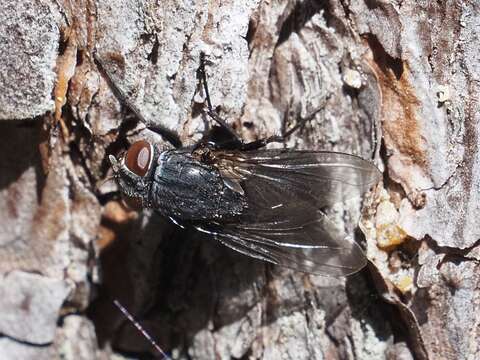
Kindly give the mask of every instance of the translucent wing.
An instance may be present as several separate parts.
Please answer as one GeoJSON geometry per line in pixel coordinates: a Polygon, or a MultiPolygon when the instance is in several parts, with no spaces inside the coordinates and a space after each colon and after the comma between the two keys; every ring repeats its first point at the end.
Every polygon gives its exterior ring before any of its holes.
{"type": "Polygon", "coordinates": [[[362,195],[380,179],[380,173],[372,163],[355,156],[341,153],[274,150],[264,150],[251,152],[224,152],[216,155],[217,166],[230,183],[235,181],[240,185],[246,199],[247,207],[242,215],[222,224],[218,223],[198,224],[196,229],[210,234],[226,245],[240,252],[250,256],[305,272],[324,275],[339,276],[348,275],[362,268],[366,262],[365,256],[359,246],[341,230],[336,228],[319,208],[362,195]]]}
{"type": "MultiPolygon", "coordinates": [[[[335,228],[325,215],[319,214],[317,219],[296,227],[289,228],[279,227],[275,229],[267,228],[261,230],[250,228],[241,224],[236,225],[232,224],[224,225],[210,223],[196,226],[197,230],[210,234],[225,245],[244,254],[252,257],[297,270],[314,274],[334,276],[345,276],[360,270],[366,263],[366,259],[360,247],[349,237],[335,228]]],[[[258,228],[260,224],[254,224],[258,228]]]]}
{"type": "MultiPolygon", "coordinates": [[[[263,150],[259,151],[239,152],[226,152],[218,154],[217,161],[220,169],[226,169],[231,177],[244,180],[242,187],[251,191],[268,190],[272,186],[276,192],[281,191],[285,196],[290,194],[297,200],[304,201],[315,206],[317,209],[356,197],[360,197],[380,179],[380,172],[372,163],[354,155],[332,152],[277,150],[263,150]]],[[[275,206],[275,203],[265,205],[275,206]]],[[[270,199],[266,202],[274,200],[270,199]]]]}

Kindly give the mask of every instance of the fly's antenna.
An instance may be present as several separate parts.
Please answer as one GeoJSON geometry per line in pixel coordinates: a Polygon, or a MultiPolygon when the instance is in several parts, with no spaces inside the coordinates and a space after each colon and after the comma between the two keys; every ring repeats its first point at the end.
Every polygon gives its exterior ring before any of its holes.
{"type": "Polygon", "coordinates": [[[155,350],[162,356],[161,359],[166,359],[171,360],[171,359],[161,348],[156,342],[141,325],[120,302],[116,299],[114,299],[113,302],[114,304],[122,313],[138,330],[150,343],[155,350]]]}

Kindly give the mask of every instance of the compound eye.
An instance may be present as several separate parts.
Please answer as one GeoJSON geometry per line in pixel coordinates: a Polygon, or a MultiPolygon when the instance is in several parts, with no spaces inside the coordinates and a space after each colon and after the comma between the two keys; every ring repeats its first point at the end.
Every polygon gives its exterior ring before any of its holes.
{"type": "Polygon", "coordinates": [[[128,169],[135,174],[143,177],[148,172],[151,160],[151,147],[149,143],[145,140],[141,140],[136,142],[131,145],[126,154],[125,159],[125,164],[128,169]]]}

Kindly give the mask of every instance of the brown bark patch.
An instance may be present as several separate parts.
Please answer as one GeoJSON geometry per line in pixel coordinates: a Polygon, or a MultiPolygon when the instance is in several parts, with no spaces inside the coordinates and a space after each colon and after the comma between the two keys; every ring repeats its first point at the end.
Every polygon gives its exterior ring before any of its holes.
{"type": "Polygon", "coordinates": [[[408,76],[409,70],[407,63],[403,62],[388,55],[375,37],[370,36],[367,41],[373,55],[373,59],[367,59],[377,78],[381,91],[381,116],[385,141],[388,150],[404,155],[403,161],[407,160],[424,168],[427,163],[424,153],[422,138],[417,117],[417,110],[420,104],[415,94],[415,90],[412,85],[408,76]]]}

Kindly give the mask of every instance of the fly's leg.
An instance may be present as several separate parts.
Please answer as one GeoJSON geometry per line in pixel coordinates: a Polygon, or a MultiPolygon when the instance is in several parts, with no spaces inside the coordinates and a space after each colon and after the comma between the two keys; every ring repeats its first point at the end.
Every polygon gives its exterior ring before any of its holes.
{"type": "Polygon", "coordinates": [[[118,99],[120,103],[126,106],[134,115],[139,120],[146,125],[146,121],[139,111],[123,93],[113,80],[112,76],[106,69],[103,62],[99,57],[96,52],[93,52],[93,57],[94,61],[101,73],[105,78],[108,85],[117,99],[118,99]]]}
{"type": "Polygon", "coordinates": [[[196,150],[205,146],[223,149],[227,149],[238,150],[243,144],[243,142],[231,126],[228,125],[225,120],[222,119],[213,108],[211,101],[206,77],[205,64],[205,55],[202,51],[200,55],[200,65],[198,71],[198,76],[204,90],[207,106],[207,115],[211,117],[217,124],[213,126],[207,131],[199,142],[193,147],[193,152],[196,150]]]}
{"type": "Polygon", "coordinates": [[[112,200],[118,201],[122,199],[122,195],[121,195],[120,191],[112,191],[110,192],[101,194],[97,194],[97,197],[100,203],[100,204],[104,205],[110,201],[114,201],[112,200]]]}
{"type": "Polygon", "coordinates": [[[305,125],[306,123],[314,118],[318,112],[320,112],[325,106],[326,100],[324,104],[306,117],[301,119],[291,128],[282,134],[280,135],[274,135],[269,137],[244,144],[241,146],[240,150],[246,151],[251,150],[256,150],[266,146],[267,144],[272,143],[282,143],[290,136],[305,125]]]}
{"type": "Polygon", "coordinates": [[[245,151],[259,149],[270,143],[276,142],[280,143],[285,141],[290,136],[299,129],[303,127],[306,123],[314,118],[317,113],[324,109],[328,96],[320,107],[306,117],[297,122],[297,124],[285,132],[281,135],[275,135],[262,139],[247,143],[243,143],[242,139],[235,133],[234,129],[225,122],[213,109],[209,93],[205,69],[205,54],[201,51],[200,58],[200,66],[198,70],[205,94],[208,109],[207,113],[219,126],[215,127],[197,144],[196,148],[202,144],[208,144],[213,145],[219,148],[233,149],[245,151]],[[219,136],[223,138],[222,140],[218,141],[219,136]]]}
{"type": "Polygon", "coordinates": [[[105,78],[110,88],[115,96],[119,101],[123,105],[134,115],[136,119],[142,123],[150,130],[160,135],[164,139],[170,143],[177,148],[181,147],[182,145],[178,135],[169,130],[162,127],[147,125],[148,123],[140,112],[136,107],[123,93],[113,80],[111,75],[106,69],[102,61],[98,56],[95,50],[92,55],[94,61],[101,73],[105,78]]]}
{"type": "Polygon", "coordinates": [[[202,51],[200,54],[200,62],[199,73],[205,94],[207,105],[207,114],[221,127],[225,130],[224,132],[228,133],[232,139],[235,139],[235,142],[241,143],[241,140],[232,127],[225,122],[217,113],[213,108],[210,97],[208,87],[206,76],[205,65],[205,55],[202,51]]]}

